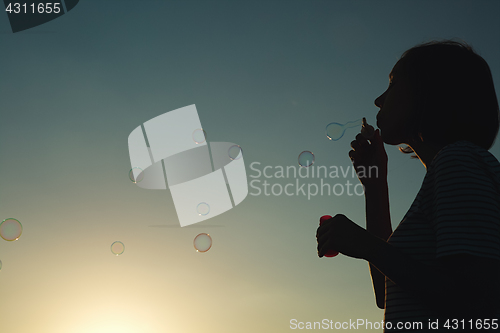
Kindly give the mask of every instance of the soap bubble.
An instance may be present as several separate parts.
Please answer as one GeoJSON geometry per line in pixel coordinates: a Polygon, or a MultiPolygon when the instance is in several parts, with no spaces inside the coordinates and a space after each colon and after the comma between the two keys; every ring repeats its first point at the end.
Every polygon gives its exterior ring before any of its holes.
{"type": "Polygon", "coordinates": [[[196,144],[200,144],[206,141],[206,132],[202,129],[196,129],[192,134],[193,140],[194,140],[196,144]]]}
{"type": "Polygon", "coordinates": [[[130,179],[133,183],[137,183],[143,180],[144,178],[144,173],[142,169],[138,167],[133,167],[129,172],[129,177],[130,179]]]}
{"type": "Polygon", "coordinates": [[[208,214],[210,211],[210,207],[207,203],[203,202],[201,203],[199,203],[197,207],[197,211],[200,216],[204,216],[208,214]]]}
{"type": "Polygon", "coordinates": [[[0,224],[0,236],[5,240],[10,241],[14,241],[18,240],[22,233],[23,229],[21,224],[18,220],[11,218],[3,220],[0,224]]]}
{"type": "Polygon", "coordinates": [[[242,150],[240,146],[238,145],[232,145],[228,150],[228,154],[231,159],[232,160],[236,160],[241,158],[242,154],[242,150]]]}
{"type": "Polygon", "coordinates": [[[211,248],[212,244],[212,239],[209,234],[204,233],[200,233],[195,237],[194,242],[194,246],[197,252],[206,252],[211,248]]]}
{"type": "Polygon", "coordinates": [[[308,167],[312,165],[314,163],[315,157],[313,153],[309,151],[304,151],[299,155],[298,160],[298,162],[301,167],[308,167]]]}
{"type": "Polygon", "coordinates": [[[115,241],[111,246],[111,252],[117,256],[122,254],[124,251],[124,245],[123,243],[119,241],[115,241]]]}

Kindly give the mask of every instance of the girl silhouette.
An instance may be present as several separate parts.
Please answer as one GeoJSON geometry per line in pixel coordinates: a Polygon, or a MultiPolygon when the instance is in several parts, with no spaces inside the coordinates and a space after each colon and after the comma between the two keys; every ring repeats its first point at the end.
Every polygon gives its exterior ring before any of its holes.
{"type": "Polygon", "coordinates": [[[499,130],[499,109],[489,65],[465,43],[446,40],[421,44],[406,51],[391,71],[389,88],[374,101],[380,109],[377,115],[377,129],[373,138],[367,141],[360,133],[351,144],[350,157],[357,171],[373,166],[378,167],[378,177],[369,178],[357,176],[365,188],[367,230],[363,229],[343,215],[339,214],[322,224],[317,230],[318,254],[320,258],[330,250],[368,261],[374,289],[377,307],[384,309],[385,332],[483,332],[487,330],[500,330],[500,163],[489,151],[499,130]],[[387,157],[383,143],[391,145],[407,144],[406,148],[399,148],[403,153],[414,153],[427,170],[421,188],[407,213],[394,231],[391,226],[387,178],[387,157]]]}

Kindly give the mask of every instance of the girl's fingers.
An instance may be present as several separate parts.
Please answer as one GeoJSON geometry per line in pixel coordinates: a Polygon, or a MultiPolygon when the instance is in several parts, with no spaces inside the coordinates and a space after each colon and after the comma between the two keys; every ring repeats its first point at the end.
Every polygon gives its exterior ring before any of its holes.
{"type": "Polygon", "coordinates": [[[355,138],[357,142],[358,142],[361,147],[367,147],[371,144],[369,144],[367,139],[360,133],[358,134],[357,134],[355,138]]]}
{"type": "Polygon", "coordinates": [[[339,252],[332,248],[326,243],[318,243],[317,252],[318,250],[318,255],[319,257],[323,257],[327,252],[331,250],[337,252],[339,252]]]}
{"type": "Polygon", "coordinates": [[[356,151],[357,150],[359,150],[360,146],[358,142],[355,140],[353,140],[350,145],[352,149],[356,151]]]}

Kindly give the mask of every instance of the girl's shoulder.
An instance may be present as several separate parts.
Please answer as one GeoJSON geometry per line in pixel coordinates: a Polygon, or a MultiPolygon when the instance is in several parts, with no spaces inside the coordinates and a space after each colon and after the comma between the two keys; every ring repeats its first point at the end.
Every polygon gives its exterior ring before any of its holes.
{"type": "Polygon", "coordinates": [[[454,164],[456,167],[465,163],[468,164],[472,163],[478,166],[489,167],[500,167],[500,164],[496,157],[487,150],[469,141],[464,140],[460,140],[443,147],[435,156],[431,163],[431,167],[454,164]]]}

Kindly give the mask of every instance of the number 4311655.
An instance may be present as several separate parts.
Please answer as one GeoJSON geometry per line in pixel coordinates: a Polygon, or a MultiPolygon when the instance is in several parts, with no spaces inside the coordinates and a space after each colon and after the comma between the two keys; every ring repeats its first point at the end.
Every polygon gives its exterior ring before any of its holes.
{"type": "Polygon", "coordinates": [[[6,9],[7,12],[16,14],[19,13],[37,13],[41,14],[46,13],[46,14],[57,13],[61,12],[60,3],[39,3],[38,5],[32,4],[30,5],[18,3],[9,3],[6,9]]]}

